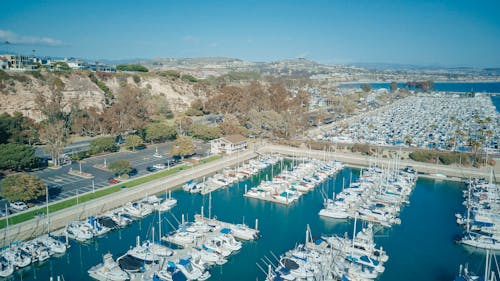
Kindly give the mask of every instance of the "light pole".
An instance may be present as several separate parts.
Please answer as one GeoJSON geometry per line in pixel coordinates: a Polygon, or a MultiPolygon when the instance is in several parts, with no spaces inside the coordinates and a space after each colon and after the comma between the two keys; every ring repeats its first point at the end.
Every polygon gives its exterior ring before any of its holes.
{"type": "Polygon", "coordinates": [[[48,202],[49,204],[49,198],[48,185],[46,185],[46,208],[47,224],[47,234],[51,233],[50,232],[50,224],[49,211],[49,207],[48,202]]]}

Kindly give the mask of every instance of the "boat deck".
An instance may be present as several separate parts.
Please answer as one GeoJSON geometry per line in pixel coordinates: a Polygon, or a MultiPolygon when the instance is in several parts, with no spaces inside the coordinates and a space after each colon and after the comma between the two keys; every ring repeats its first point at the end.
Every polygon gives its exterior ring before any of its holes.
{"type": "Polygon", "coordinates": [[[244,196],[250,198],[261,200],[284,205],[288,205],[292,204],[292,203],[297,200],[292,200],[284,201],[275,199],[272,195],[267,195],[263,197],[246,193],[245,192],[244,196]]]}

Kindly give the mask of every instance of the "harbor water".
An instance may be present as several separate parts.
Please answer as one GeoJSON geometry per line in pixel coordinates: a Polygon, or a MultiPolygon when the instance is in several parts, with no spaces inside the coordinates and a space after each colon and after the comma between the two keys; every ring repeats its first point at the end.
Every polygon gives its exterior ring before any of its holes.
{"type": "MultiPolygon", "coordinates": [[[[245,185],[249,188],[256,185],[267,176],[278,173],[267,169],[257,176],[224,189],[213,192],[211,196],[211,214],[220,220],[235,223],[243,222],[254,227],[255,219],[259,218],[259,226],[262,236],[259,240],[252,242],[245,242],[239,252],[229,257],[229,261],[224,265],[211,268],[212,280],[264,280],[265,276],[256,265],[265,257],[276,263],[272,254],[277,256],[304,242],[306,227],[309,223],[314,238],[322,235],[352,233],[353,221],[319,218],[318,213],[322,206],[324,193],[330,196],[342,189],[342,182],[346,184],[357,179],[360,170],[346,168],[301,198],[294,204],[286,206],[244,197],[245,185]]],[[[410,198],[410,205],[403,208],[401,215],[402,224],[389,229],[377,229],[376,242],[384,247],[390,257],[386,265],[386,272],[378,279],[383,281],[410,280],[452,280],[458,270],[459,264],[468,262],[471,269],[481,273],[484,259],[483,254],[454,243],[454,238],[462,231],[455,223],[455,212],[463,211],[461,194],[464,187],[462,183],[424,179],[419,179],[410,198]]],[[[151,239],[151,228],[154,226],[158,238],[158,214],[153,214],[123,229],[111,232],[86,244],[70,241],[71,247],[64,256],[52,258],[41,264],[34,264],[16,273],[5,280],[49,280],[50,277],[63,276],[65,280],[91,280],[87,273],[88,269],[102,261],[102,255],[109,252],[116,258],[127,251],[135,243],[137,234],[143,239],[151,239]]],[[[178,200],[178,204],[168,213],[162,215],[162,233],[173,230],[182,214],[190,221],[203,205],[208,216],[209,195],[191,194],[178,189],[171,193],[178,200]]]]}

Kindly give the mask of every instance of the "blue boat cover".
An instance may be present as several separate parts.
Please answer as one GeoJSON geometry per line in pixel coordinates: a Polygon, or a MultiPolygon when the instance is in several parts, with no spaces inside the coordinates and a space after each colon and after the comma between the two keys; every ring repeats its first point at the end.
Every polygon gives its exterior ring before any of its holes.
{"type": "Polygon", "coordinates": [[[185,266],[189,264],[191,262],[189,260],[181,259],[179,260],[179,264],[185,266]]]}
{"type": "Polygon", "coordinates": [[[231,229],[227,228],[223,228],[219,231],[224,234],[228,234],[231,233],[231,229]]]}

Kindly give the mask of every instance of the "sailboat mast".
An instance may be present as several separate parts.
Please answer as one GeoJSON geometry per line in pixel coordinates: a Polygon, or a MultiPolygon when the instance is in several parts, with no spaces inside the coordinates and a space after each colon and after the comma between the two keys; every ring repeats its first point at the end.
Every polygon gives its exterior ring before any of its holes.
{"type": "Polygon", "coordinates": [[[211,195],[211,191],[209,194],[209,207],[208,214],[208,218],[211,219],[211,202],[212,198],[211,195]]]}
{"type": "Polygon", "coordinates": [[[470,207],[471,201],[470,203],[471,191],[471,186],[469,186],[468,193],[467,208],[466,229],[468,234],[470,231],[470,211],[471,205],[470,207]]]}
{"type": "MultiPolygon", "coordinates": [[[[158,209],[158,225],[159,236],[158,238],[160,242],[162,236],[161,229],[161,213],[158,209]]],[[[153,241],[154,243],[154,240],[153,241]]]]}
{"type": "Polygon", "coordinates": [[[357,212],[355,213],[354,226],[352,238],[352,243],[351,256],[353,255],[354,247],[355,237],[356,233],[356,229],[357,219],[358,214],[357,212]]]}

